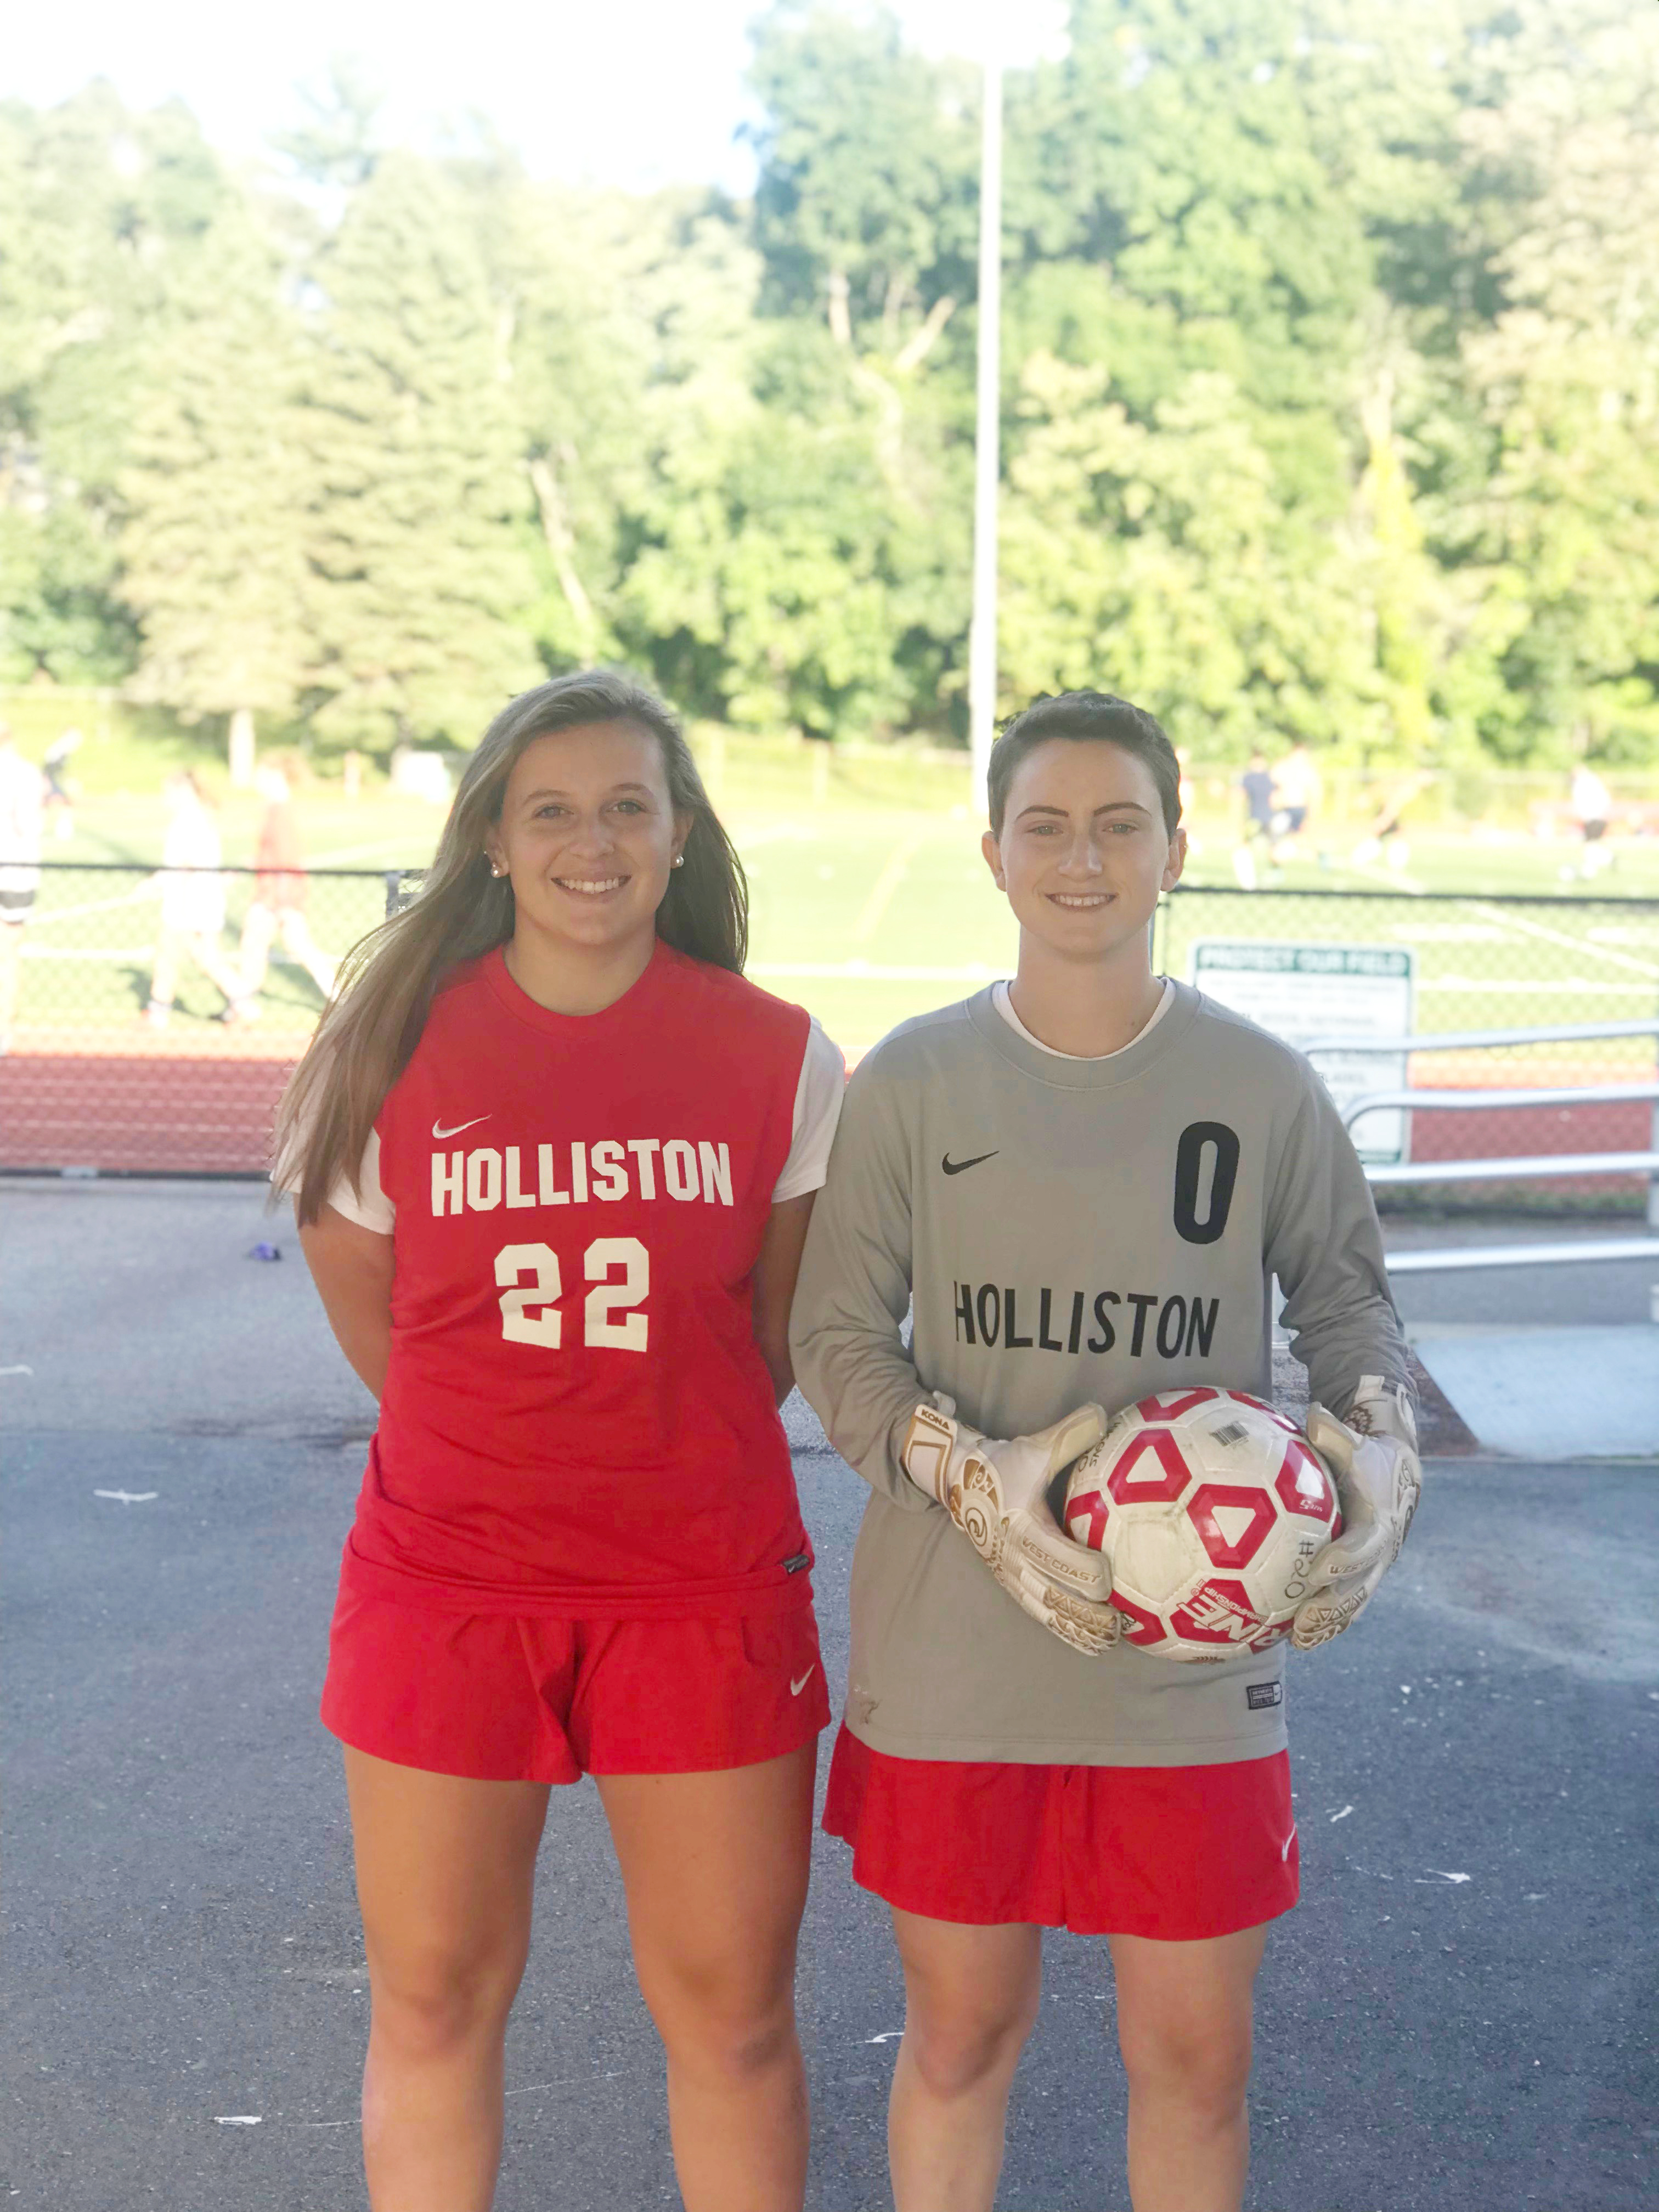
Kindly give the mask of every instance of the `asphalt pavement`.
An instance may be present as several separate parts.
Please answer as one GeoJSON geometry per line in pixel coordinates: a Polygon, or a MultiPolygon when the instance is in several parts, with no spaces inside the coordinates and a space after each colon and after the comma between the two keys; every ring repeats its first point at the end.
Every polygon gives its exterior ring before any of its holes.
{"type": "MultiPolygon", "coordinates": [[[[41,1183],[0,1188],[0,1380],[5,1546],[0,1572],[8,2037],[0,2060],[0,2203],[72,2212],[349,2212],[362,2204],[354,2106],[368,2010],[337,1751],[314,1717],[335,1571],[374,1410],[332,1349],[292,1236],[245,1186],[41,1183]],[[278,1263],[245,1257],[258,1240],[281,1245],[278,1263]]],[[[1291,1722],[1304,1901],[1273,1933],[1260,1989],[1250,2205],[1255,2212],[1650,2212],[1659,2204],[1659,1942],[1655,1927],[1659,1750],[1659,1465],[1554,1465],[1468,1457],[1433,1462],[1411,1546],[1358,1628],[1291,1668],[1291,1722]]],[[[497,2212],[598,2212],[674,2203],[655,2043],[631,1976],[617,1881],[596,1796],[588,1784],[555,1793],[540,1863],[537,1942],[508,2039],[508,2142],[497,2212]]],[[[879,2212],[885,2197],[883,2107],[903,2008],[883,1909],[852,1886],[842,1845],[820,1841],[799,1990],[817,2121],[810,2202],[820,2212],[879,2212]]],[[[1042,2014],[1018,2080],[1001,2203],[1010,2212],[1124,2212],[1123,2092],[1104,1944],[1050,1937],[1042,2014]]],[[[797,1468],[819,1559],[818,1605],[832,1680],[845,1663],[844,1588],[862,1486],[799,1419],[797,1468]]]]}

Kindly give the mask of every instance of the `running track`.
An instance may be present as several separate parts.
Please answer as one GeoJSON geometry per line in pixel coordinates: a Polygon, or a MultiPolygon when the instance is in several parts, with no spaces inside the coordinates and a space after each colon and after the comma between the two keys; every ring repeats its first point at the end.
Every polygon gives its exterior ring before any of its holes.
{"type": "MultiPolygon", "coordinates": [[[[12,1054],[0,1061],[0,1170],[93,1169],[104,1172],[259,1174],[268,1166],[272,1117],[303,1036],[254,1029],[226,1033],[181,1023],[166,1033],[23,1031],[12,1054]]],[[[1418,1161],[1648,1147],[1652,1121],[1646,1103],[1627,1102],[1564,1109],[1417,1115],[1413,1121],[1412,1157],[1418,1161]]],[[[1444,1055],[1422,1055],[1412,1076],[1419,1086],[1494,1087],[1517,1079],[1488,1056],[1470,1055],[1452,1070],[1444,1055]]],[[[1565,1085],[1614,1079],[1604,1064],[1556,1065],[1534,1079],[1565,1085]]],[[[1620,1188],[1619,1178],[1583,1178],[1572,1188],[1580,1191],[1620,1188]]]]}

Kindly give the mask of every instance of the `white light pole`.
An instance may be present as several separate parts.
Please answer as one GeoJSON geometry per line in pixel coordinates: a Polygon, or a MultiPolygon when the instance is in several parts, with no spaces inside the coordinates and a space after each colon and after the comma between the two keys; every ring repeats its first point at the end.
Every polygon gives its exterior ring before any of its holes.
{"type": "Polygon", "coordinates": [[[969,659],[969,711],[973,804],[983,804],[996,708],[998,550],[997,544],[1000,453],[1000,336],[1001,253],[1002,65],[996,30],[988,24],[983,82],[978,277],[978,337],[972,606],[969,659]]]}

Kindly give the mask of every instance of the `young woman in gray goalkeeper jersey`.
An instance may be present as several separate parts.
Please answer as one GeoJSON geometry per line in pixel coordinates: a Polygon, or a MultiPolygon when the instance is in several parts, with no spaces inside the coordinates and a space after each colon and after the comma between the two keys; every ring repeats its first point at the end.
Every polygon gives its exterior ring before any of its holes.
{"type": "Polygon", "coordinates": [[[1037,2007],[1042,1924],[1109,1936],[1129,2090],[1129,2172],[1134,2212],[1223,2212],[1243,2201],[1253,1986],[1270,1920],[1296,1902],[1297,1863],[1283,1712],[1283,1649],[1186,1668],[1124,1644],[1094,1555],[1070,1545],[1047,1502],[1050,1480],[1124,1404],[1194,1382],[1263,1393],[1270,1387],[1270,1276],[1286,1290],[1285,1321],[1328,1424],[1319,1437],[1341,1491],[1346,1533],[1316,1563],[1293,1640],[1305,1649],[1349,1626],[1399,1548],[1419,1486],[1407,1366],[1366,1183],[1330,1099],[1301,1057],[1248,1022],[1149,969],[1148,922],[1183,861],[1176,757],[1155,720],[1118,699],[1079,693],[1036,702],[994,749],[986,857],[1021,927],[1017,977],[894,1031],[856,1071],[808,1242],[791,1324],[796,1376],[836,1446],[872,1486],[854,1564],[851,1674],[824,1824],[854,1845],[855,1879],[890,1903],[907,1985],[907,2023],[892,2085],[889,2147],[898,2212],[988,2212],[998,2180],[1009,2083],[1037,2007]],[[969,1472],[989,1517],[961,1512],[969,1472]]]}

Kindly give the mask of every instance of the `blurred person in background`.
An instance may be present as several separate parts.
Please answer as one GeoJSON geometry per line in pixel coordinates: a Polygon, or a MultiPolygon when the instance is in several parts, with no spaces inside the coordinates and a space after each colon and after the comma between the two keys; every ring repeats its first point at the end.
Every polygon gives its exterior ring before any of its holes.
{"type": "MultiPolygon", "coordinates": [[[[1192,776],[1190,749],[1185,746],[1175,748],[1179,772],[1179,793],[1183,811],[1190,817],[1197,796],[1196,787],[1192,776]]],[[[1189,833],[1188,848],[1189,855],[1196,855],[1204,849],[1198,836],[1189,833]]]]}
{"type": "Polygon", "coordinates": [[[1273,769],[1273,811],[1270,825],[1274,860],[1280,861],[1292,856],[1322,797],[1322,784],[1307,746],[1299,740],[1273,769]]]}
{"type": "MultiPolygon", "coordinates": [[[[1583,841],[1583,852],[1578,872],[1587,882],[1610,864],[1613,854],[1604,842],[1613,811],[1613,800],[1606,782],[1586,763],[1581,761],[1572,771],[1570,787],[1570,805],[1583,841]]],[[[1570,866],[1561,869],[1562,880],[1569,880],[1575,872],[1570,866]]]]}
{"type": "Polygon", "coordinates": [[[257,1018],[273,945],[278,943],[311,977],[325,1001],[332,996],[337,964],[314,942],[305,913],[307,880],[292,781],[298,765],[289,757],[276,757],[259,766],[255,777],[255,788],[264,804],[256,848],[254,894],[241,930],[239,988],[225,1015],[231,1021],[257,1018]]]}
{"type": "Polygon", "coordinates": [[[1407,807],[1436,781],[1434,770],[1418,770],[1406,775],[1384,781],[1377,790],[1374,817],[1348,857],[1353,866],[1363,868],[1374,866],[1380,860],[1396,873],[1409,867],[1411,849],[1401,827],[1401,817],[1407,807]]]}
{"type": "Polygon", "coordinates": [[[62,842],[72,836],[74,826],[74,791],[67,778],[68,763],[84,741],[81,729],[73,726],[64,729],[43,757],[42,769],[46,781],[45,810],[53,819],[56,837],[62,842]]]}
{"type": "Polygon", "coordinates": [[[10,1049],[19,990],[24,930],[39,888],[46,783],[40,771],[19,753],[10,726],[0,720],[0,1055],[10,1049]]]}
{"type": "Polygon", "coordinates": [[[1237,781],[1243,800],[1245,817],[1243,837],[1233,853],[1234,872],[1242,887],[1250,890],[1257,887],[1258,875],[1255,848],[1259,842],[1271,851],[1273,835],[1274,781],[1265,755],[1259,748],[1250,754],[1247,769],[1237,781]]]}
{"type": "Polygon", "coordinates": [[[155,879],[161,902],[156,953],[145,1018],[153,1029],[165,1028],[172,1014],[181,961],[191,960],[224,995],[228,1009],[240,988],[238,969],[222,944],[226,909],[220,836],[210,802],[197,776],[186,769],[170,777],[163,789],[169,816],[161,872],[155,879]]]}

